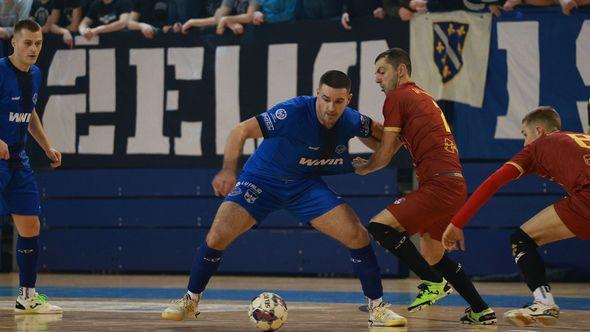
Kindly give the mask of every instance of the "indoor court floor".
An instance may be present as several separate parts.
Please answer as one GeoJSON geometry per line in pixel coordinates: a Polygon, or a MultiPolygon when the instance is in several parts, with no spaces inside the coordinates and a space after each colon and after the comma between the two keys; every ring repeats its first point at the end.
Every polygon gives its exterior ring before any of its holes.
{"type": "MultiPolygon", "coordinates": [[[[187,276],[74,275],[40,274],[38,280],[38,291],[49,296],[51,302],[64,308],[64,315],[15,316],[12,312],[17,291],[18,274],[0,274],[0,330],[13,331],[251,331],[258,331],[248,322],[247,309],[250,300],[262,291],[274,291],[287,301],[289,317],[281,331],[457,331],[590,331],[590,284],[553,284],[554,296],[562,309],[560,322],[554,327],[514,327],[500,320],[498,326],[474,327],[457,323],[467,304],[458,296],[453,294],[430,308],[414,314],[407,313],[404,306],[411,302],[416,293],[417,279],[384,279],[385,299],[394,305],[394,310],[408,318],[408,326],[404,328],[367,328],[368,313],[359,311],[359,306],[365,304],[358,282],[351,278],[249,277],[221,276],[213,277],[200,307],[201,314],[198,320],[188,320],[181,322],[167,321],[160,318],[160,313],[170,300],[181,297],[185,291],[187,276]]],[[[508,309],[520,307],[532,299],[523,283],[479,283],[475,285],[500,317],[508,309]]]]}

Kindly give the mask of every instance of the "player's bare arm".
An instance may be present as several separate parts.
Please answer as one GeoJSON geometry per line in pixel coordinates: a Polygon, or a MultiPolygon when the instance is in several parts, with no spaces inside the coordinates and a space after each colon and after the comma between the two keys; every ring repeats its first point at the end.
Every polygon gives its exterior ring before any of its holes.
{"type": "Polygon", "coordinates": [[[212,185],[216,196],[225,196],[231,191],[235,184],[237,179],[236,175],[238,164],[238,160],[243,148],[246,139],[253,138],[259,138],[263,136],[260,126],[255,117],[253,117],[238,124],[230,133],[224,149],[224,156],[222,169],[218,173],[212,181],[212,185]]]}
{"type": "Polygon", "coordinates": [[[377,149],[366,163],[358,162],[353,163],[356,173],[360,175],[365,175],[374,172],[387,166],[401,145],[398,132],[384,131],[382,137],[382,141],[377,149]]]}
{"type": "Polygon", "coordinates": [[[30,122],[29,128],[29,132],[35,140],[44,151],[49,159],[53,162],[50,164],[52,168],[58,168],[61,164],[61,153],[52,147],[46,134],[44,130],[40,119],[36,111],[37,110],[33,110],[30,122]]]}
{"type": "Polygon", "coordinates": [[[0,140],[0,160],[8,160],[10,157],[8,145],[2,140],[0,140]]]}
{"type": "Polygon", "coordinates": [[[365,145],[371,149],[371,150],[376,151],[381,141],[383,133],[383,126],[382,124],[378,122],[373,120],[371,123],[371,136],[369,137],[363,138],[365,137],[359,137],[359,140],[365,145]]]}

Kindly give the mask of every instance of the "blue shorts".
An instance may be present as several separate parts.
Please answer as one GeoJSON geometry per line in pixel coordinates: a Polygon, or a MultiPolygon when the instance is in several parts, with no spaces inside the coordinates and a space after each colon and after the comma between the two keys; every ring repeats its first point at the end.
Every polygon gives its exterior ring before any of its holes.
{"type": "Polygon", "coordinates": [[[248,173],[242,173],[239,178],[232,192],[226,197],[225,201],[234,202],[246,209],[253,218],[259,223],[270,213],[277,210],[286,209],[303,222],[309,222],[331,210],[337,206],[344,203],[343,199],[330,189],[320,177],[289,180],[282,180],[258,176],[248,173]]]}
{"type": "Polygon", "coordinates": [[[34,177],[31,167],[25,167],[21,169],[11,169],[6,161],[0,161],[0,189],[2,202],[4,206],[10,214],[23,215],[27,216],[36,215],[40,215],[40,203],[39,192],[36,181],[34,177]]]}

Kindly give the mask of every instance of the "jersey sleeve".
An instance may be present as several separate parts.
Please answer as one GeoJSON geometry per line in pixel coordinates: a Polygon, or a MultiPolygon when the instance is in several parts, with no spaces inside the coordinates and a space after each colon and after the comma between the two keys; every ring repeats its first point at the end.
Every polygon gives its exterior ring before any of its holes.
{"type": "Polygon", "coordinates": [[[534,152],[534,144],[529,144],[522,150],[518,153],[509,161],[505,164],[514,166],[519,172],[519,177],[530,174],[530,173],[534,172],[534,160],[533,156],[534,152]]]}
{"type": "Polygon", "coordinates": [[[351,131],[353,136],[366,138],[371,136],[372,132],[371,131],[372,119],[369,117],[357,111],[352,111],[351,122],[351,126],[352,130],[351,131]]]}
{"type": "Polygon", "coordinates": [[[264,138],[270,138],[283,135],[287,127],[291,126],[294,122],[295,112],[296,108],[288,103],[282,103],[275,106],[267,111],[256,116],[258,122],[262,131],[264,138]]]}
{"type": "Polygon", "coordinates": [[[499,189],[511,181],[519,177],[520,172],[517,167],[515,167],[511,164],[503,166],[489,177],[480,185],[463,206],[452,219],[452,224],[462,229],[473,216],[493,195],[499,189]]]}
{"type": "Polygon", "coordinates": [[[384,124],[384,131],[396,132],[400,132],[403,126],[402,119],[402,111],[401,104],[399,100],[398,95],[394,93],[389,93],[386,98],[384,104],[383,108],[384,124]]]}

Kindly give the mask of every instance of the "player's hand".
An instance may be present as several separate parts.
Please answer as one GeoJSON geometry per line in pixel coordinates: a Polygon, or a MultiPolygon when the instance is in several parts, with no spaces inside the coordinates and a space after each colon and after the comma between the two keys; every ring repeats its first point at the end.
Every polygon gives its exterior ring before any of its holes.
{"type": "Polygon", "coordinates": [[[442,243],[446,250],[450,251],[457,250],[461,249],[461,250],[465,251],[465,243],[463,230],[457,227],[451,223],[447,227],[442,237],[442,243]],[[459,246],[457,246],[457,242],[459,242],[459,246]]]}
{"type": "Polygon", "coordinates": [[[52,148],[49,148],[46,152],[47,157],[53,162],[49,163],[52,168],[56,168],[60,166],[61,164],[62,156],[60,152],[52,148]]]}
{"type": "Polygon", "coordinates": [[[181,31],[183,34],[187,34],[189,29],[191,29],[193,27],[193,23],[194,23],[196,19],[190,19],[182,25],[181,31]]]}
{"type": "Polygon", "coordinates": [[[219,35],[223,35],[228,25],[228,20],[226,16],[222,17],[221,17],[217,25],[216,29],[216,33],[219,35]]]}
{"type": "Polygon", "coordinates": [[[501,6],[497,5],[490,5],[489,8],[489,10],[494,16],[499,17],[501,16],[501,6]]]}
{"type": "Polygon", "coordinates": [[[427,4],[428,1],[426,0],[411,0],[409,4],[409,7],[416,12],[420,14],[423,14],[427,12],[428,11],[427,4]]]}
{"type": "Polygon", "coordinates": [[[400,17],[402,21],[408,21],[414,18],[415,14],[414,12],[403,7],[400,7],[400,8],[398,12],[400,17]]]}
{"type": "Polygon", "coordinates": [[[94,37],[94,33],[92,29],[88,28],[87,28],[82,32],[82,36],[88,41],[89,41],[94,37]]]}
{"type": "Polygon", "coordinates": [[[522,4],[522,0],[508,0],[504,3],[503,8],[503,10],[506,11],[510,11],[514,10],[515,7],[522,4]]]}
{"type": "Polygon", "coordinates": [[[2,140],[0,140],[0,159],[2,160],[6,160],[10,159],[10,155],[8,145],[2,140]]]}
{"type": "Polygon", "coordinates": [[[264,15],[262,12],[258,11],[256,11],[253,16],[253,21],[251,22],[255,25],[260,25],[264,23],[264,15]]]}
{"type": "Polygon", "coordinates": [[[180,33],[182,30],[182,24],[180,22],[176,22],[172,27],[173,32],[176,33],[180,33]]]}
{"type": "Polygon", "coordinates": [[[373,14],[374,18],[379,19],[384,19],[386,15],[386,14],[385,10],[381,7],[379,7],[373,11],[373,14]]]}
{"type": "Polygon", "coordinates": [[[353,159],[352,164],[353,168],[355,169],[355,173],[359,175],[365,175],[369,173],[365,169],[365,167],[368,162],[369,161],[360,157],[357,157],[353,159]]]}
{"type": "Polygon", "coordinates": [[[214,190],[216,196],[227,196],[231,191],[235,185],[237,180],[236,176],[235,171],[228,169],[223,169],[217,173],[212,182],[212,186],[214,190]]]}
{"type": "Polygon", "coordinates": [[[65,29],[63,29],[63,42],[70,48],[74,47],[73,46],[73,38],[69,30],[65,29]]]}
{"type": "Polygon", "coordinates": [[[345,30],[351,30],[352,28],[352,26],[350,24],[350,17],[348,13],[343,13],[341,17],[341,24],[345,30]]]}
{"type": "Polygon", "coordinates": [[[151,25],[147,24],[143,24],[141,28],[141,31],[145,38],[149,39],[153,39],[155,34],[154,29],[151,25]]]}

